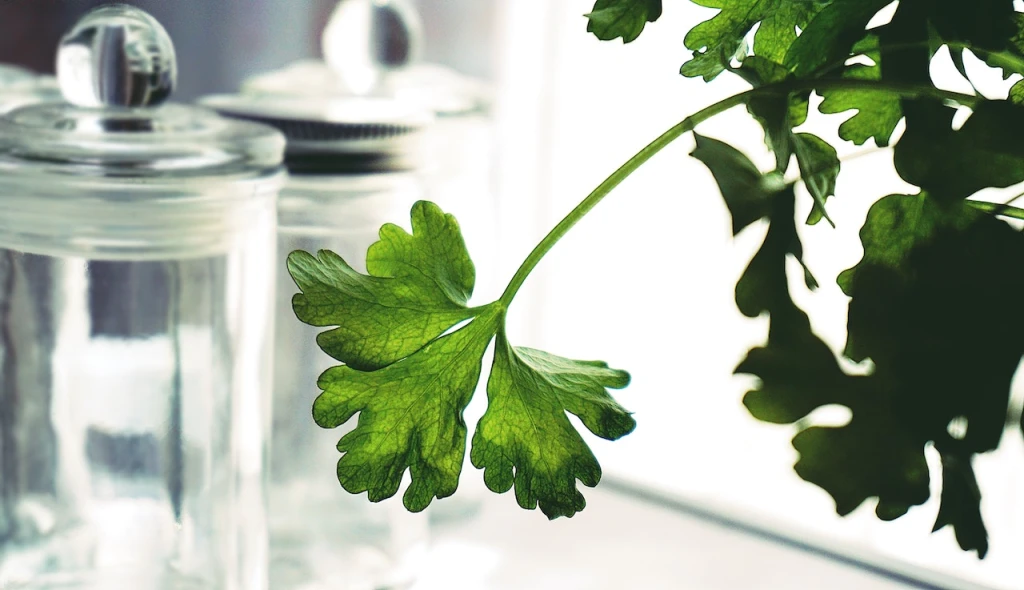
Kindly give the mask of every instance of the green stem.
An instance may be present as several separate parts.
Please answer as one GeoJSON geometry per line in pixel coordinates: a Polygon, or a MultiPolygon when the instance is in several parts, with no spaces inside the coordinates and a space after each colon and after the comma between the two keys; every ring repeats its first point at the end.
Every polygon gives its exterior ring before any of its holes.
{"type": "Polygon", "coordinates": [[[627,161],[596,188],[554,227],[537,245],[519,267],[498,301],[505,307],[509,306],[528,276],[555,244],[615,188],[636,170],[673,141],[686,133],[694,130],[697,125],[736,106],[743,104],[756,97],[768,95],[787,95],[798,92],[817,90],[870,90],[893,93],[905,98],[919,97],[923,96],[972,106],[986,99],[970,95],[938,89],[931,86],[894,84],[880,81],[848,79],[833,80],[791,80],[756,88],[734,95],[707,107],[688,117],[665,132],[627,161]]]}
{"type": "Polygon", "coordinates": [[[672,127],[646,146],[613,173],[595,189],[553,228],[531,252],[519,268],[499,299],[507,308],[526,279],[540,261],[555,244],[617,186],[637,169],[665,147],[687,132],[692,131],[698,123],[742,103],[747,93],[743,93],[715,104],[702,110],[672,127]]]}
{"type": "MultiPolygon", "coordinates": [[[[1016,55],[1008,51],[992,51],[983,49],[968,43],[944,40],[940,43],[948,47],[950,51],[959,50],[969,50],[986,61],[990,66],[1009,70],[1015,73],[1024,74],[1024,57],[1016,55]]],[[[820,67],[808,77],[815,78],[820,78],[847,67],[847,63],[852,56],[867,56],[867,52],[858,52],[820,67]]],[[[928,46],[928,42],[908,42],[904,43],[895,43],[882,47],[872,48],[883,58],[889,53],[928,46]]],[[[729,69],[735,72],[735,67],[729,69]]]]}
{"type": "Polygon", "coordinates": [[[1024,220],[1024,209],[1019,208],[1008,204],[1000,203],[994,203],[982,201],[967,200],[967,204],[981,211],[996,215],[1022,220],[1024,220]]]}

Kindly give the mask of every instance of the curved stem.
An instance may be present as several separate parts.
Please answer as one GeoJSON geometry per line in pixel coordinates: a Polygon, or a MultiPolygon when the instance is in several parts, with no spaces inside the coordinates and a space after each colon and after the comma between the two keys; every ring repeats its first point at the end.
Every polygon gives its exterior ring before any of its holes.
{"type": "Polygon", "coordinates": [[[625,179],[662,149],[687,132],[692,131],[698,123],[744,102],[745,98],[749,93],[742,93],[710,106],[670,128],[622,165],[595,189],[553,228],[531,252],[518,269],[499,299],[507,308],[527,277],[546,254],[569,230],[625,179]]]}
{"type": "Polygon", "coordinates": [[[505,307],[509,306],[528,276],[556,243],[627,177],[673,141],[688,132],[693,131],[698,124],[734,107],[743,104],[756,97],[776,94],[787,95],[796,92],[818,90],[870,90],[893,93],[908,98],[924,96],[971,106],[986,100],[979,97],[935,88],[931,86],[894,84],[880,81],[848,79],[833,80],[791,80],[752,89],[732,96],[709,106],[686,118],[665,132],[645,147],[609,176],[555,226],[535,247],[514,274],[498,301],[505,307]]]}

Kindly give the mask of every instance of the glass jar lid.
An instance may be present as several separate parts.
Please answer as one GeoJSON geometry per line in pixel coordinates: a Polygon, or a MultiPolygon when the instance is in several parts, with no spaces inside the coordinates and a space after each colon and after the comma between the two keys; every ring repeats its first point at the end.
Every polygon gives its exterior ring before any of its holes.
{"type": "Polygon", "coordinates": [[[243,85],[242,92],[317,97],[368,96],[394,99],[414,103],[440,117],[466,114],[486,110],[491,100],[486,85],[443,66],[420,62],[422,30],[419,15],[410,0],[339,0],[320,39],[324,60],[303,60],[280,69],[250,78],[243,85]]]}
{"type": "Polygon", "coordinates": [[[57,58],[57,80],[66,103],[25,106],[0,117],[0,168],[6,172],[126,177],[207,176],[246,173],[276,168],[282,161],[284,139],[278,131],[265,126],[224,118],[209,110],[165,103],[176,85],[177,69],[174,47],[165,29],[150,14],[129,5],[111,4],[91,10],[62,38],[57,58]]]}
{"type": "Polygon", "coordinates": [[[225,115],[270,125],[281,131],[287,137],[286,166],[293,172],[326,172],[335,173],[374,172],[408,169],[416,166],[417,149],[420,133],[432,120],[431,114],[414,103],[376,97],[307,97],[261,94],[239,94],[235,95],[216,95],[204,98],[201,102],[225,115]]]}

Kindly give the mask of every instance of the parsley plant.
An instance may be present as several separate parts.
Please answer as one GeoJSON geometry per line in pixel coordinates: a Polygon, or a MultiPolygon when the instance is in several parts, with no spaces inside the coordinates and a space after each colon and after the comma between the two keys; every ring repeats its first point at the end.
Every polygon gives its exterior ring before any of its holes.
{"type": "MultiPolygon", "coordinates": [[[[1013,85],[1006,100],[941,90],[932,83],[928,68],[939,50],[947,47],[960,74],[969,79],[962,57],[969,52],[1008,76],[1024,74],[1024,17],[1010,0],[900,0],[890,22],[867,29],[870,20],[892,0],[693,0],[719,12],[684,35],[692,56],[682,64],[681,75],[712,81],[724,72],[738,75],[753,88],[701,110],[667,130],[603,182],[539,243],[496,302],[469,308],[475,273],[455,220],[430,203],[418,202],[412,210],[412,234],[388,224],[367,254],[368,275],[360,274],[331,252],[291,254],[288,268],[302,292],[294,297],[299,320],[329,329],[317,338],[324,351],[344,364],[323,373],[313,415],[323,428],[337,427],[359,414],[358,425],[341,439],[338,478],[346,490],[377,501],[395,495],[405,470],[412,472],[404,504],[412,511],[455,492],[469,436],[462,415],[479,381],[485,349],[496,341],[487,387],[488,407],[472,438],[471,460],[494,492],[514,491],[520,506],[541,509],[548,517],[571,516],[586,505],[576,481],[594,487],[602,475],[597,460],[566,416],[572,412],[595,435],[614,440],[634,430],[633,418],[608,392],[628,385],[629,375],[599,362],[576,361],[509,344],[503,325],[509,305],[536,264],[567,232],[623,180],[669,143],[689,132],[696,136],[693,154],[716,178],[737,234],[761,219],[770,225],[763,243],[736,285],[735,301],[743,315],[770,317],[767,342],[750,351],[735,371],[760,378],[743,402],[753,416],[767,422],[796,425],[797,475],[829,492],[841,515],[876,497],[878,518],[895,519],[929,499],[931,474],[924,456],[929,446],[941,456],[941,503],[935,529],[951,525],[962,548],[984,556],[989,546],[971,459],[996,448],[1010,418],[1010,382],[1024,354],[1024,316],[1013,312],[1024,287],[1024,235],[1004,219],[1024,219],[1024,210],[976,198],[981,189],[1010,187],[1024,181],[1024,80],[1013,85]],[[813,210],[806,223],[832,222],[826,210],[842,167],[835,148],[817,136],[796,130],[808,119],[811,92],[818,94],[821,113],[850,113],[838,130],[842,140],[893,147],[896,172],[918,192],[876,197],[861,233],[864,258],[836,279],[849,300],[847,358],[874,363],[869,375],[848,375],[790,296],[786,260],[804,258],[794,213],[796,198],[812,198],[813,210]],[[765,173],[726,142],[694,133],[702,121],[741,105],[763,126],[776,168],[765,173]],[[853,418],[844,426],[815,426],[805,419],[814,409],[834,403],[849,407],[853,418]],[[972,116],[960,127],[952,123],[956,107],[969,107],[972,116]],[[799,185],[781,182],[795,162],[799,185]],[[906,130],[894,139],[900,121],[906,130]]],[[[662,14],[662,0],[597,0],[586,28],[600,39],[632,42],[662,14]]],[[[804,267],[804,283],[814,290],[816,278],[804,267]]]]}

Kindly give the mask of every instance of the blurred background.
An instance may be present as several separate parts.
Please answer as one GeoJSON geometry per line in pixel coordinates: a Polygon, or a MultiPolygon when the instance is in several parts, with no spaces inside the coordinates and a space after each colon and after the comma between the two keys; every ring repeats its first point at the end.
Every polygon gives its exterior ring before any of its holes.
{"type": "MultiPolygon", "coordinates": [[[[189,100],[208,93],[236,91],[243,80],[255,74],[279,68],[300,58],[320,57],[320,34],[336,4],[336,0],[305,0],[298,2],[283,0],[199,0],[187,3],[158,0],[126,2],[144,9],[159,20],[174,38],[180,65],[177,100],[189,100]]],[[[494,75],[496,66],[494,36],[496,31],[498,2],[459,0],[427,0],[418,2],[424,23],[426,60],[448,64],[467,74],[489,78],[494,75]]],[[[99,0],[8,0],[3,3],[0,19],[0,62],[24,66],[40,72],[53,72],[58,39],[85,11],[105,3],[99,0]]]]}
{"type": "MultiPolygon", "coordinates": [[[[435,569],[448,575],[457,568],[508,575],[505,588],[613,588],[617,587],[770,588],[1024,588],[1017,561],[1024,548],[1024,448],[1019,432],[1007,432],[1000,450],[977,461],[992,549],[984,562],[959,550],[949,528],[930,535],[938,502],[919,507],[895,523],[880,523],[867,503],[846,519],[837,517],[830,496],[793,474],[792,428],[757,423],[739,403],[752,382],[731,372],[748,349],[764,341],[767,323],[743,319],[732,302],[734,283],[763,237],[764,228],[752,228],[733,241],[728,216],[711,176],[687,155],[693,142],[686,137],[667,149],[629,179],[553,251],[528,282],[511,313],[513,341],[574,358],[599,358],[633,373],[633,383],[616,397],[636,414],[638,431],[615,444],[587,438],[605,469],[606,482],[586,493],[592,506],[570,521],[546,522],[540,514],[518,511],[511,496],[477,495],[481,473],[471,470],[463,474],[467,496],[502,506],[488,534],[470,519],[440,535],[435,569]],[[500,565],[516,551],[536,567],[500,565]],[[600,582],[580,575],[584,567],[604,568],[600,582]]],[[[665,129],[702,107],[746,87],[725,75],[711,85],[676,74],[687,54],[681,40],[685,31],[714,12],[689,2],[666,2],[664,16],[633,43],[601,42],[584,31],[592,0],[417,0],[424,24],[425,58],[492,84],[494,157],[490,183],[479,194],[498,214],[497,247],[476,261],[481,270],[480,303],[496,297],[521,260],[544,233],[613,170],[665,129]]],[[[160,19],[175,41],[179,57],[181,102],[213,92],[235,92],[244,79],[300,59],[320,57],[319,35],[336,3],[332,0],[153,0],[132,2],[160,19]]],[[[845,300],[833,278],[861,257],[856,235],[870,202],[903,186],[891,169],[891,152],[843,146],[842,156],[859,156],[845,166],[831,213],[840,225],[803,228],[808,262],[823,286],[813,297],[793,286],[819,333],[838,351],[845,338],[845,300]]],[[[0,3],[0,61],[52,73],[57,39],[95,0],[10,0],[0,3]]],[[[758,126],[736,110],[701,129],[740,147],[766,168],[771,164],[758,126]]],[[[818,116],[810,129],[838,145],[834,130],[842,116],[818,116]]],[[[437,572],[420,587],[447,587],[437,572]]],[[[455,211],[464,227],[475,223],[455,211]]]]}

